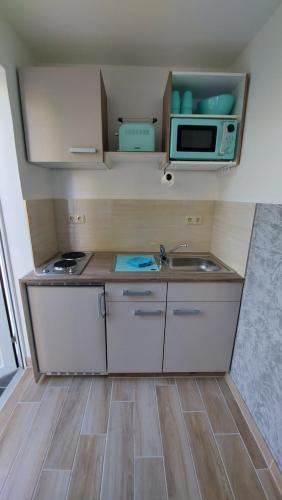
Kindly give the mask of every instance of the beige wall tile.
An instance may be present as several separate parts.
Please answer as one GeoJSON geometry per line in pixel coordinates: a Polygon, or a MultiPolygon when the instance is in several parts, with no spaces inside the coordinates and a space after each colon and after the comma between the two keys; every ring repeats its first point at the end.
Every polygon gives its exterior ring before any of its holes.
{"type": "Polygon", "coordinates": [[[245,275],[246,266],[251,235],[256,203],[232,202],[216,202],[215,205],[213,228],[211,240],[211,252],[243,276],[245,275]]]}
{"type": "Polygon", "coordinates": [[[71,248],[75,250],[92,250],[101,251],[105,250],[144,251],[157,251],[160,243],[164,243],[168,248],[180,241],[190,241],[190,251],[209,251],[212,229],[214,202],[210,201],[138,200],[64,200],[54,200],[57,226],[58,244],[61,251],[71,248]],[[86,224],[69,225],[68,220],[68,215],[77,213],[86,215],[86,224]],[[197,226],[185,225],[185,215],[202,215],[203,223],[197,226]]]}
{"type": "Polygon", "coordinates": [[[33,255],[34,263],[35,267],[41,265],[58,253],[54,207],[54,203],[52,199],[44,199],[40,200],[28,200],[25,202],[30,233],[33,255]]]}
{"type": "Polygon", "coordinates": [[[188,241],[192,252],[211,252],[244,276],[255,208],[255,203],[173,200],[138,200],[134,199],[118,200],[90,199],[46,199],[44,200],[27,200],[26,206],[35,266],[41,265],[60,251],[73,250],[118,251],[158,251],[160,242],[168,248],[182,241],[188,241]],[[201,215],[204,222],[200,225],[185,225],[185,215],[201,215]],[[72,214],[85,214],[86,224],[69,224],[68,216],[72,214]]]}

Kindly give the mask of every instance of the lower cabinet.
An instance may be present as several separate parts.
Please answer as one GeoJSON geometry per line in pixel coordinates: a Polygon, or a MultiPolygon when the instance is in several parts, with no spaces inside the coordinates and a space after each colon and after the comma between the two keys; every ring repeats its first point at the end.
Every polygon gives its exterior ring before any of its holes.
{"type": "Polygon", "coordinates": [[[138,283],[106,283],[106,309],[108,368],[108,373],[181,372],[224,372],[229,371],[237,323],[243,283],[222,282],[196,283],[138,283]]]}
{"type": "Polygon", "coordinates": [[[105,294],[103,286],[79,286],[75,285],[63,286],[27,286],[27,295],[31,322],[30,335],[35,366],[40,373],[107,373],[214,372],[224,372],[229,371],[239,311],[242,283],[152,283],[105,283],[105,294]],[[106,332],[107,334],[107,356],[106,353],[106,332]],[[104,301],[106,292],[106,312],[104,301]]]}
{"type": "Polygon", "coordinates": [[[106,349],[105,326],[104,287],[86,286],[28,286],[27,290],[34,347],[40,373],[106,373],[106,349]]]}
{"type": "Polygon", "coordinates": [[[224,372],[229,370],[239,310],[240,302],[167,302],[167,314],[165,336],[163,370],[165,372],[224,372]]]}
{"type": "Polygon", "coordinates": [[[131,373],[162,372],[163,351],[165,320],[166,302],[136,302],[107,302],[107,337],[108,373],[131,373]]]}

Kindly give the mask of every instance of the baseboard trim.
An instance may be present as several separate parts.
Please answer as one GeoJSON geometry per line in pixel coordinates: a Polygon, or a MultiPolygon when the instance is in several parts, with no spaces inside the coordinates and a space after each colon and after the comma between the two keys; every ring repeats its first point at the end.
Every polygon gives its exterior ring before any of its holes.
{"type": "Polygon", "coordinates": [[[265,460],[272,477],[281,493],[282,493],[282,473],[278,467],[269,448],[262,435],[248,408],[239,391],[231,378],[230,374],[225,374],[225,380],[232,394],[238,405],[247,424],[255,439],[257,444],[260,449],[263,456],[265,460]]]}
{"type": "Polygon", "coordinates": [[[32,366],[32,362],[31,357],[26,357],[25,359],[26,363],[26,367],[31,368],[32,366]]]}

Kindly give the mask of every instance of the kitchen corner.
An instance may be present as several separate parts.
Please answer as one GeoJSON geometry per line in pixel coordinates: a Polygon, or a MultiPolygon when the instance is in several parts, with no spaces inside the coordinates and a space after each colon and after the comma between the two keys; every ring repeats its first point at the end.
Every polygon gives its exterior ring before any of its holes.
{"type": "Polygon", "coordinates": [[[282,0],[229,0],[154,2],[63,0],[57,2],[5,0],[0,5],[0,329],[0,500],[282,500],[282,303],[281,106],[282,0]]]}

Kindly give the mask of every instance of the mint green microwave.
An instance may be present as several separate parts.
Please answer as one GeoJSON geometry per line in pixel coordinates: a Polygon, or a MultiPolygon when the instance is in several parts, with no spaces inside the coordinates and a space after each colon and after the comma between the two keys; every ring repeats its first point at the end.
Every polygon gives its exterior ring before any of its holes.
{"type": "Polygon", "coordinates": [[[236,147],[238,127],[238,121],[233,119],[221,119],[199,118],[171,118],[171,125],[170,150],[170,160],[201,160],[220,161],[233,160],[236,152],[236,147]]]}
{"type": "Polygon", "coordinates": [[[119,127],[119,151],[128,152],[139,151],[146,152],[150,152],[155,151],[155,128],[153,123],[137,122],[124,122],[119,127]]]}

